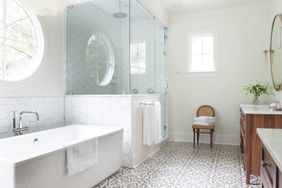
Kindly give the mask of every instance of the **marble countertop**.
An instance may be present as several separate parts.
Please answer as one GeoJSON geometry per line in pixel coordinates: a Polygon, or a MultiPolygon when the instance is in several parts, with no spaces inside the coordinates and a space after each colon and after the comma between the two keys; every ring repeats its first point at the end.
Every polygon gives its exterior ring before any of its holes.
{"type": "Polygon", "coordinates": [[[241,104],[240,107],[244,114],[260,114],[277,115],[282,115],[282,111],[275,111],[269,108],[269,105],[257,105],[245,104],[241,104]]]}
{"type": "Polygon", "coordinates": [[[281,148],[282,140],[282,129],[270,129],[258,128],[257,131],[257,133],[262,142],[272,157],[274,161],[278,167],[281,172],[282,172],[282,146],[281,148]]]}

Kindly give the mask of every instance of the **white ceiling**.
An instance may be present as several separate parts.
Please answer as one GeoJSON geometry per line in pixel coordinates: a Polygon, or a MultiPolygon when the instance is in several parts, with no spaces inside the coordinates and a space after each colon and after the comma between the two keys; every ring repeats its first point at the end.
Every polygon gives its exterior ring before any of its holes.
{"type": "Polygon", "coordinates": [[[253,5],[266,2],[269,0],[152,0],[154,1],[165,10],[167,14],[175,14],[192,12],[199,11],[203,11],[215,9],[227,8],[239,6],[249,5],[253,5]]]}
{"type": "MultiPolygon", "coordinates": [[[[120,11],[128,14],[129,14],[129,1],[127,0],[120,0],[121,2],[121,10],[119,10],[119,0],[69,0],[70,4],[68,5],[75,5],[77,6],[85,4],[83,3],[88,3],[87,6],[90,5],[97,7],[102,10],[106,13],[110,15],[114,15],[112,14],[120,11]]],[[[131,1],[130,8],[131,8],[130,17],[131,20],[148,19],[152,19],[153,17],[152,15],[147,12],[141,4],[136,1],[131,1]]],[[[121,19],[121,21],[124,20],[128,20],[126,19],[121,19]]]]}

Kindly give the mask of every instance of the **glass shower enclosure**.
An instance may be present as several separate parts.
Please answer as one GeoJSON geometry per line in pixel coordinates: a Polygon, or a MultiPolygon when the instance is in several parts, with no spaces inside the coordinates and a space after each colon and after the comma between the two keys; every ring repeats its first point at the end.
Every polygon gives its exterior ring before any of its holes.
{"type": "MultiPolygon", "coordinates": [[[[163,125],[165,130],[167,124],[167,90],[166,41],[167,41],[166,28],[149,12],[136,0],[90,0],[86,2],[72,5],[67,7],[66,16],[66,95],[106,95],[129,94],[159,94],[162,105],[163,125]]],[[[165,137],[166,130],[163,135],[165,137]]]]}
{"type": "Polygon", "coordinates": [[[128,33],[129,27],[129,0],[123,0],[119,1],[115,0],[95,0],[67,7],[66,41],[66,94],[84,95],[87,94],[117,94],[128,93],[129,89],[129,83],[127,83],[123,80],[129,80],[129,72],[128,68],[124,67],[125,63],[123,62],[128,62],[129,51],[128,47],[129,37],[128,33]]]}

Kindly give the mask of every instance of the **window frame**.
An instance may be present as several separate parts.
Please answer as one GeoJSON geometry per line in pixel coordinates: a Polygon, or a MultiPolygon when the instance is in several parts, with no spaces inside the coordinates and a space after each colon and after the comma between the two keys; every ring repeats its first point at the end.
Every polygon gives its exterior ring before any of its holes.
{"type": "MultiPolygon", "coordinates": [[[[44,57],[44,53],[46,48],[46,44],[45,40],[44,29],[41,24],[39,18],[30,10],[17,0],[4,0],[3,5],[7,7],[7,1],[13,1],[17,6],[21,8],[24,13],[25,13],[32,24],[34,32],[36,33],[38,49],[34,59],[31,60],[34,62],[34,66],[29,70],[29,75],[25,74],[25,76],[19,79],[12,80],[2,79],[5,77],[0,78],[0,81],[1,85],[6,86],[16,86],[26,80],[29,80],[38,70],[43,61],[44,57]]],[[[3,31],[3,41],[5,45],[5,38],[4,40],[5,35],[5,31],[3,31]]],[[[7,60],[4,60],[5,56],[5,54],[3,54],[3,62],[7,60]]],[[[3,10],[7,8],[3,7],[3,10]]],[[[3,12],[6,14],[6,10],[3,12]]],[[[4,52],[6,50],[5,49],[2,51],[4,52]]],[[[7,17],[7,15],[2,16],[7,17]]],[[[2,46],[5,48],[7,47],[2,46]]]]}
{"type": "Polygon", "coordinates": [[[130,54],[130,74],[133,75],[142,75],[147,74],[147,68],[146,64],[147,58],[147,45],[145,41],[138,41],[136,42],[132,42],[130,45],[130,51],[132,50],[131,47],[134,45],[138,46],[137,47],[137,54],[139,54],[139,51],[138,50],[140,45],[143,44],[144,44],[145,55],[144,57],[140,57],[138,56],[135,58],[131,58],[131,51],[130,54]],[[140,72],[132,73],[132,60],[136,61],[138,63],[133,63],[136,64],[138,69],[141,67],[138,67],[139,63],[139,61],[144,60],[144,71],[140,72]]]}
{"type": "Polygon", "coordinates": [[[219,47],[218,40],[218,29],[207,29],[203,30],[195,30],[188,33],[187,32],[186,39],[186,62],[185,60],[186,66],[186,72],[187,74],[196,75],[212,75],[219,72],[218,52],[218,45],[219,47]],[[214,35],[213,36],[213,52],[214,66],[214,70],[204,71],[193,71],[191,70],[192,62],[192,37],[195,36],[205,36],[210,34],[214,35]]]}

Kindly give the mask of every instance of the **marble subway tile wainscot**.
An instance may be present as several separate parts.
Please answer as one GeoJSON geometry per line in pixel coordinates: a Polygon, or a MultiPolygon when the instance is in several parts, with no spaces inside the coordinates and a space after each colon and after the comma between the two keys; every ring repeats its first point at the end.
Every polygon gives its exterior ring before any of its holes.
{"type": "Polygon", "coordinates": [[[142,125],[139,120],[139,109],[140,103],[145,102],[159,101],[159,95],[95,95],[83,96],[78,95],[76,96],[65,96],[65,119],[66,125],[71,124],[87,124],[103,126],[108,126],[119,127],[124,129],[123,138],[123,148],[122,165],[125,167],[134,167],[157,150],[161,146],[158,144],[151,146],[147,146],[143,145],[142,140],[142,125]]]}
{"type": "Polygon", "coordinates": [[[131,97],[127,95],[107,96],[108,95],[101,96],[98,95],[94,96],[65,96],[65,119],[66,125],[71,124],[88,124],[104,126],[122,127],[124,128],[123,139],[123,148],[122,165],[127,167],[131,166],[132,162],[132,158],[131,153],[132,149],[131,136],[131,97]]]}
{"type": "Polygon", "coordinates": [[[25,126],[28,119],[29,130],[26,132],[33,132],[57,127],[64,126],[64,96],[60,97],[4,97],[0,98],[0,138],[2,138],[14,135],[13,130],[13,115],[12,111],[16,111],[16,121],[18,127],[19,119],[19,113],[22,111],[35,111],[39,113],[39,122],[33,116],[28,114],[23,116],[23,122],[25,126]]]}

